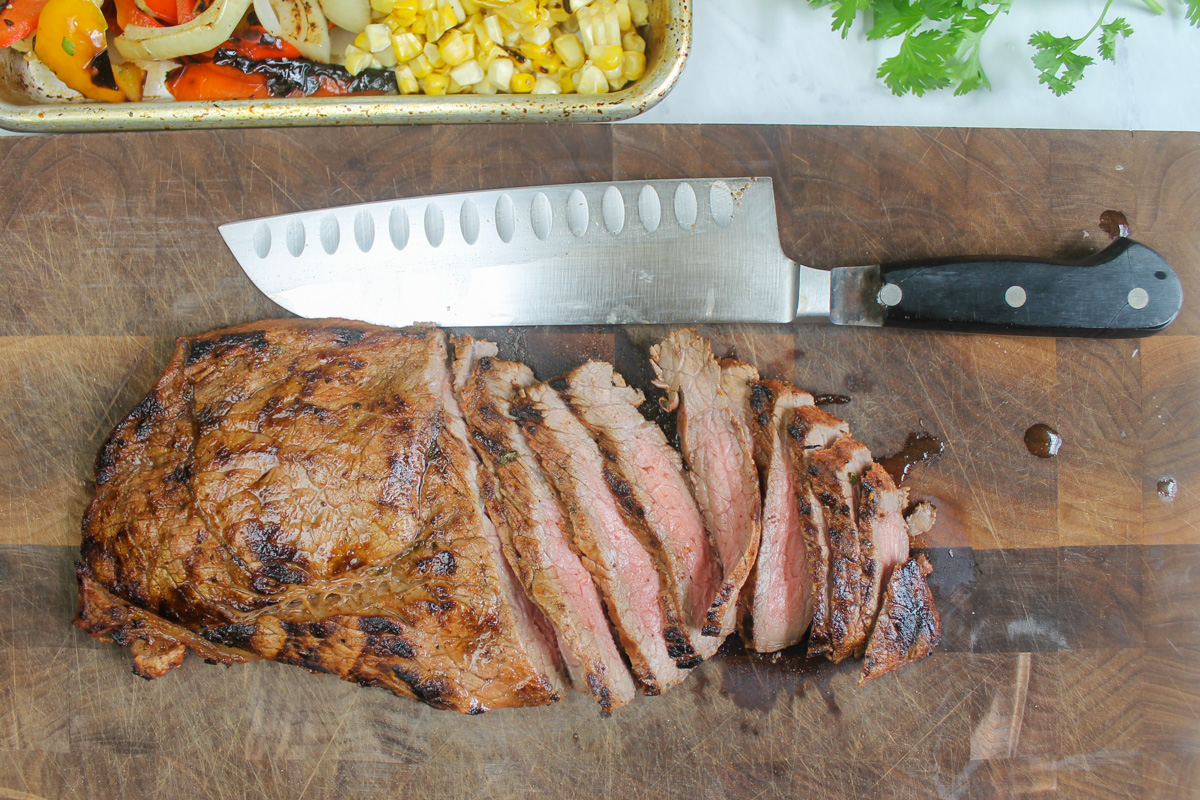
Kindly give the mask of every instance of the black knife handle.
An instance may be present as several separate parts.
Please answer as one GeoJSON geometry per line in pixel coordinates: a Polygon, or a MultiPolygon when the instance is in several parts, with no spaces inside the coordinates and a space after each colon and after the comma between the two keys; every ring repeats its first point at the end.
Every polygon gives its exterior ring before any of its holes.
{"type": "Polygon", "coordinates": [[[1121,237],[1104,250],[1079,262],[1054,262],[1017,258],[948,259],[881,266],[875,274],[846,272],[844,295],[856,295],[864,312],[856,317],[845,315],[848,323],[973,332],[1089,337],[1138,337],[1161,330],[1176,318],[1183,300],[1179,278],[1163,258],[1148,247],[1121,237]]]}
{"type": "Polygon", "coordinates": [[[1102,251],[1080,262],[1055,262],[1016,258],[959,260],[882,266],[879,299],[886,309],[883,325],[951,330],[1082,337],[1137,337],[1160,331],[1176,318],[1182,305],[1182,289],[1177,275],[1162,257],[1148,247],[1121,237],[1102,251]]]}

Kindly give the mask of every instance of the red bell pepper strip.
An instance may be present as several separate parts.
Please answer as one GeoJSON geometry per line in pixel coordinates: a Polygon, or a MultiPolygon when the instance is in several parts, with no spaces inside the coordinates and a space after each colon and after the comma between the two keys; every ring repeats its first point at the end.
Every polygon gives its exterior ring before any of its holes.
{"type": "Polygon", "coordinates": [[[0,11],[0,48],[7,47],[18,41],[25,38],[34,32],[42,9],[48,0],[10,0],[0,11]]]}
{"type": "Polygon", "coordinates": [[[223,46],[233,50],[241,55],[254,60],[297,58],[301,57],[301,52],[285,40],[268,34],[263,28],[256,26],[248,26],[237,33],[223,46]]]}
{"type": "Polygon", "coordinates": [[[161,22],[143,12],[136,4],[134,0],[114,0],[116,12],[116,21],[119,28],[123,30],[132,25],[148,27],[164,27],[161,22]]]}
{"type": "Polygon", "coordinates": [[[265,76],[245,73],[233,67],[205,62],[188,64],[172,74],[167,83],[167,88],[176,99],[180,101],[267,98],[269,94],[265,76]]]}

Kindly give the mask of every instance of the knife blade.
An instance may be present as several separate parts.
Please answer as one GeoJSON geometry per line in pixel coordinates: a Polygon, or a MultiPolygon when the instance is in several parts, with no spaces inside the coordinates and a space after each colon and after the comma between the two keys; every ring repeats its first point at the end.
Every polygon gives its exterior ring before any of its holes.
{"type": "Polygon", "coordinates": [[[728,178],[717,180],[662,180],[542,186],[391,200],[242,221],[219,226],[222,236],[248,276],[270,299],[299,316],[352,318],[395,327],[423,321],[448,326],[832,322],[836,324],[1063,335],[1138,336],[1160,330],[1175,318],[1183,301],[1179,280],[1165,260],[1145,246],[1123,238],[1085,262],[1052,262],[1015,258],[970,258],[822,270],[800,264],[787,257],[780,242],[772,181],[768,178],[728,178]]]}

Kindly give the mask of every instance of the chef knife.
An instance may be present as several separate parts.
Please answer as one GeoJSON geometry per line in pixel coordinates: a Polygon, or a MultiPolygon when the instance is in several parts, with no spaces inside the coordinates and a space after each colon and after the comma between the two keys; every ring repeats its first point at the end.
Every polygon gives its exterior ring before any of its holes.
{"type": "Polygon", "coordinates": [[[288,310],[306,317],[343,317],[392,326],[429,322],[449,327],[478,326],[729,322],[758,323],[830,321],[836,324],[1078,336],[1135,337],[1161,330],[1175,318],[1183,301],[1179,279],[1168,264],[1153,250],[1123,237],[1085,261],[1066,263],[1009,257],[946,259],[916,263],[814,269],[789,260],[780,243],[772,184],[770,178],[730,178],[718,180],[663,180],[545,186],[392,200],[229,223],[219,229],[245,272],[266,295],[288,310]]]}

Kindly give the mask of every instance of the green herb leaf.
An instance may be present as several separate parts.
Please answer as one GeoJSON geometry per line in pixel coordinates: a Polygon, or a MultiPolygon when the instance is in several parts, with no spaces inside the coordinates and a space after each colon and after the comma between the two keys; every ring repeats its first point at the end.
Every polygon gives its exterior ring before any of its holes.
{"type": "Polygon", "coordinates": [[[516,460],[519,456],[518,452],[514,450],[503,452],[498,459],[498,464],[502,466],[510,463],[516,460]]]}
{"type": "Polygon", "coordinates": [[[1048,86],[1056,95],[1061,96],[1073,90],[1086,67],[1094,63],[1094,59],[1074,52],[1085,40],[1068,37],[1056,37],[1046,31],[1039,31],[1031,36],[1028,43],[1036,49],[1032,60],[1039,73],[1039,82],[1048,86]]]}
{"type": "Polygon", "coordinates": [[[1101,26],[1101,36],[1098,50],[1101,57],[1109,61],[1115,62],[1115,49],[1117,37],[1126,37],[1133,33],[1133,29],[1123,17],[1119,17],[1108,23],[1101,26]]]}
{"type": "Polygon", "coordinates": [[[901,95],[910,92],[922,97],[926,91],[950,86],[947,67],[948,60],[954,56],[958,44],[952,36],[937,30],[927,30],[916,34],[909,34],[905,36],[897,55],[884,61],[877,72],[877,77],[881,78],[894,94],[901,95]]]}
{"type": "Polygon", "coordinates": [[[1200,27],[1200,0],[1185,0],[1185,15],[1190,24],[1200,27]]]}
{"type": "Polygon", "coordinates": [[[69,55],[75,55],[76,49],[75,45],[67,37],[63,37],[61,45],[63,50],[69,55]]]}

